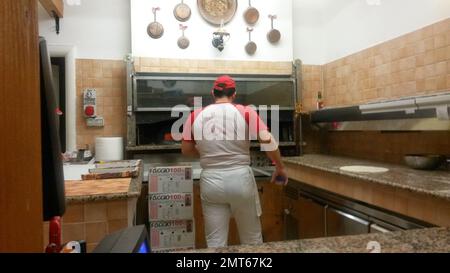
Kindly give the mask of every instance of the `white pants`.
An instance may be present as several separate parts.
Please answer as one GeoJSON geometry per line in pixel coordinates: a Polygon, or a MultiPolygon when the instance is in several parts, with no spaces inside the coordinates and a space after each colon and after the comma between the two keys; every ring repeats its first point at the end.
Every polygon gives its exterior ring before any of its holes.
{"type": "Polygon", "coordinates": [[[260,218],[261,214],[261,207],[257,188],[252,169],[248,166],[241,167],[222,169],[204,169],[201,175],[201,194],[203,213],[205,221],[205,230],[207,243],[209,248],[223,247],[227,246],[228,238],[230,216],[234,217],[237,224],[241,244],[260,244],[263,242],[262,238],[260,218]]]}

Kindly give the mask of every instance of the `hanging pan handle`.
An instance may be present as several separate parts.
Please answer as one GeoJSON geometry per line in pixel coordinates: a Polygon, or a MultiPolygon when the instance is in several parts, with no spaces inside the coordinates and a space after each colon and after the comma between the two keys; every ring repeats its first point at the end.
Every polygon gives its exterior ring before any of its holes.
{"type": "Polygon", "coordinates": [[[251,42],[251,33],[252,33],[254,29],[251,27],[247,27],[247,31],[249,34],[249,42],[251,42]]]}
{"type": "Polygon", "coordinates": [[[182,24],[179,24],[180,31],[181,29],[182,31],[182,36],[184,37],[185,30],[189,27],[182,24]]]}
{"type": "Polygon", "coordinates": [[[154,20],[156,23],[156,15],[157,11],[161,10],[160,9],[160,7],[154,7],[152,8],[152,12],[154,15],[154,20]]]}
{"type": "Polygon", "coordinates": [[[271,20],[271,25],[272,29],[274,29],[273,22],[276,18],[277,20],[277,15],[269,15],[269,17],[271,20]]]}

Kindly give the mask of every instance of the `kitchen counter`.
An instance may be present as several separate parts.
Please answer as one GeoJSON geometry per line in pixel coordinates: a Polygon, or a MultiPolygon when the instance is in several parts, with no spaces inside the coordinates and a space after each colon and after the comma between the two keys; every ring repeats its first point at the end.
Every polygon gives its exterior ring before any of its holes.
{"type": "Polygon", "coordinates": [[[90,167],[94,169],[95,165],[91,165],[86,167],[79,167],[75,166],[74,170],[66,168],[67,173],[65,173],[66,178],[65,187],[66,203],[75,203],[95,201],[125,200],[139,197],[141,194],[141,190],[143,178],[143,166],[141,162],[139,162],[138,176],[131,178],[104,179],[88,180],[81,180],[81,174],[86,173],[90,167]],[[68,180],[67,177],[71,177],[68,180]]]}
{"type": "Polygon", "coordinates": [[[387,186],[398,188],[414,192],[444,199],[450,202],[450,172],[446,171],[421,171],[398,165],[394,165],[350,158],[324,155],[310,154],[299,157],[291,157],[283,158],[284,163],[307,167],[323,171],[350,177],[387,186]],[[340,167],[353,165],[369,166],[386,168],[390,170],[385,173],[370,174],[368,173],[357,173],[342,171],[340,167]]]}
{"type": "MultiPolygon", "coordinates": [[[[81,180],[81,174],[85,173],[90,166],[75,166],[71,175],[67,175],[65,183],[66,206],[66,210],[62,218],[62,238],[63,242],[82,240],[86,241],[87,247],[87,251],[91,252],[104,237],[115,232],[135,225],[138,214],[137,209],[141,195],[143,169],[140,165],[139,175],[134,178],[100,179],[94,180],[81,180]]],[[[48,241],[49,227],[48,223],[44,223],[44,241],[48,241]]]]}
{"type": "Polygon", "coordinates": [[[380,244],[381,248],[381,253],[450,253],[450,228],[434,228],[428,229],[414,230],[390,233],[368,234],[355,236],[337,237],[279,242],[268,243],[256,246],[236,246],[224,248],[197,250],[191,251],[197,253],[369,253],[368,244],[371,242],[376,242],[380,244]]]}
{"type": "Polygon", "coordinates": [[[66,197],[66,203],[73,203],[89,201],[98,201],[119,200],[139,197],[141,193],[141,186],[142,182],[140,177],[135,178],[109,179],[77,181],[66,181],[65,185],[66,197]]]}

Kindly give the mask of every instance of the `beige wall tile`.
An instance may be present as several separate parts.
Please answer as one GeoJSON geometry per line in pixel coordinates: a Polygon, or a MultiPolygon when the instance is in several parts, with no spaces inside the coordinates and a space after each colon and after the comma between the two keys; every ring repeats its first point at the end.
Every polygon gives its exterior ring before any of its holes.
{"type": "Polygon", "coordinates": [[[437,77],[437,90],[446,90],[448,88],[447,85],[447,76],[443,75],[437,77]]]}
{"type": "Polygon", "coordinates": [[[63,224],[62,227],[62,241],[65,242],[80,240],[84,240],[86,239],[86,235],[85,226],[83,223],[78,223],[76,224],[63,224]]]}
{"type": "Polygon", "coordinates": [[[118,201],[111,201],[107,202],[107,219],[110,220],[114,220],[127,219],[128,204],[126,200],[120,200],[118,201]]]}
{"type": "Polygon", "coordinates": [[[433,77],[431,78],[427,78],[425,81],[425,91],[433,91],[437,90],[437,78],[433,77]]]}
{"type": "MultiPolygon", "coordinates": [[[[98,60],[90,60],[80,59],[76,61],[77,87],[77,146],[89,145],[91,150],[95,149],[94,145],[96,137],[103,136],[108,132],[112,132],[117,131],[118,123],[105,122],[105,128],[88,128],[82,113],[82,93],[85,88],[95,88],[97,91],[97,108],[98,114],[103,116],[107,120],[113,120],[111,115],[112,111],[108,107],[105,114],[105,106],[120,106],[125,108],[126,102],[126,96],[122,95],[126,93],[125,78],[125,63],[122,61],[98,60]],[[117,99],[110,99],[113,97],[117,97],[117,99]]],[[[144,59],[144,63],[150,65],[155,64],[156,60],[149,61],[144,59]]],[[[119,128],[126,126],[125,118],[119,128]]],[[[125,131],[118,136],[125,137],[125,131]]],[[[138,65],[142,60],[138,58],[138,65]]]]}
{"type": "Polygon", "coordinates": [[[161,59],[157,58],[141,58],[140,61],[140,65],[146,67],[160,67],[161,65],[161,59]]]}
{"type": "Polygon", "coordinates": [[[435,49],[435,42],[434,37],[430,37],[430,38],[424,40],[425,50],[426,51],[430,51],[435,49]]]}
{"type": "Polygon", "coordinates": [[[446,61],[448,60],[447,51],[447,47],[442,47],[435,50],[435,61],[438,62],[446,61]]]}
{"type": "MultiPolygon", "coordinates": [[[[445,20],[435,24],[405,35],[368,49],[332,62],[323,66],[323,87],[324,99],[328,106],[344,106],[384,99],[389,99],[420,94],[440,92],[450,86],[448,81],[450,53],[450,20],[445,20]]],[[[309,85],[305,83],[304,101],[312,102],[309,92],[309,85]]],[[[307,76],[304,81],[311,80],[307,76]]],[[[308,108],[313,110],[312,104],[308,108]]],[[[303,70],[306,75],[308,70],[303,70]]]]}
{"type": "Polygon", "coordinates": [[[435,36],[434,37],[434,43],[435,49],[436,49],[447,46],[448,45],[447,42],[446,38],[447,33],[443,32],[441,33],[440,33],[435,36]]]}
{"type": "Polygon", "coordinates": [[[449,32],[450,30],[450,20],[448,19],[447,19],[433,25],[433,32],[435,35],[444,32],[449,32]]]}
{"type": "Polygon", "coordinates": [[[84,221],[84,204],[80,203],[82,204],[72,204],[66,205],[66,211],[62,219],[63,223],[80,223],[84,221]]]}
{"type": "Polygon", "coordinates": [[[86,222],[91,222],[106,221],[107,219],[107,206],[105,202],[90,202],[85,204],[84,209],[85,207],[85,218],[86,222]]]}
{"type": "Polygon", "coordinates": [[[85,224],[86,228],[86,241],[88,244],[101,242],[100,241],[108,234],[107,227],[107,222],[96,222],[92,223],[87,223],[85,224]]]}

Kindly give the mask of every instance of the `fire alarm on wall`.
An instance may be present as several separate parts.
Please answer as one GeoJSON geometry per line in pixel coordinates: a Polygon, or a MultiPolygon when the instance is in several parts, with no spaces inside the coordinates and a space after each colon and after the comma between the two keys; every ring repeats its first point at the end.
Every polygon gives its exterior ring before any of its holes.
{"type": "Polygon", "coordinates": [[[97,114],[96,113],[96,90],[94,89],[87,89],[84,91],[83,100],[84,114],[86,118],[95,118],[97,114]]]}

